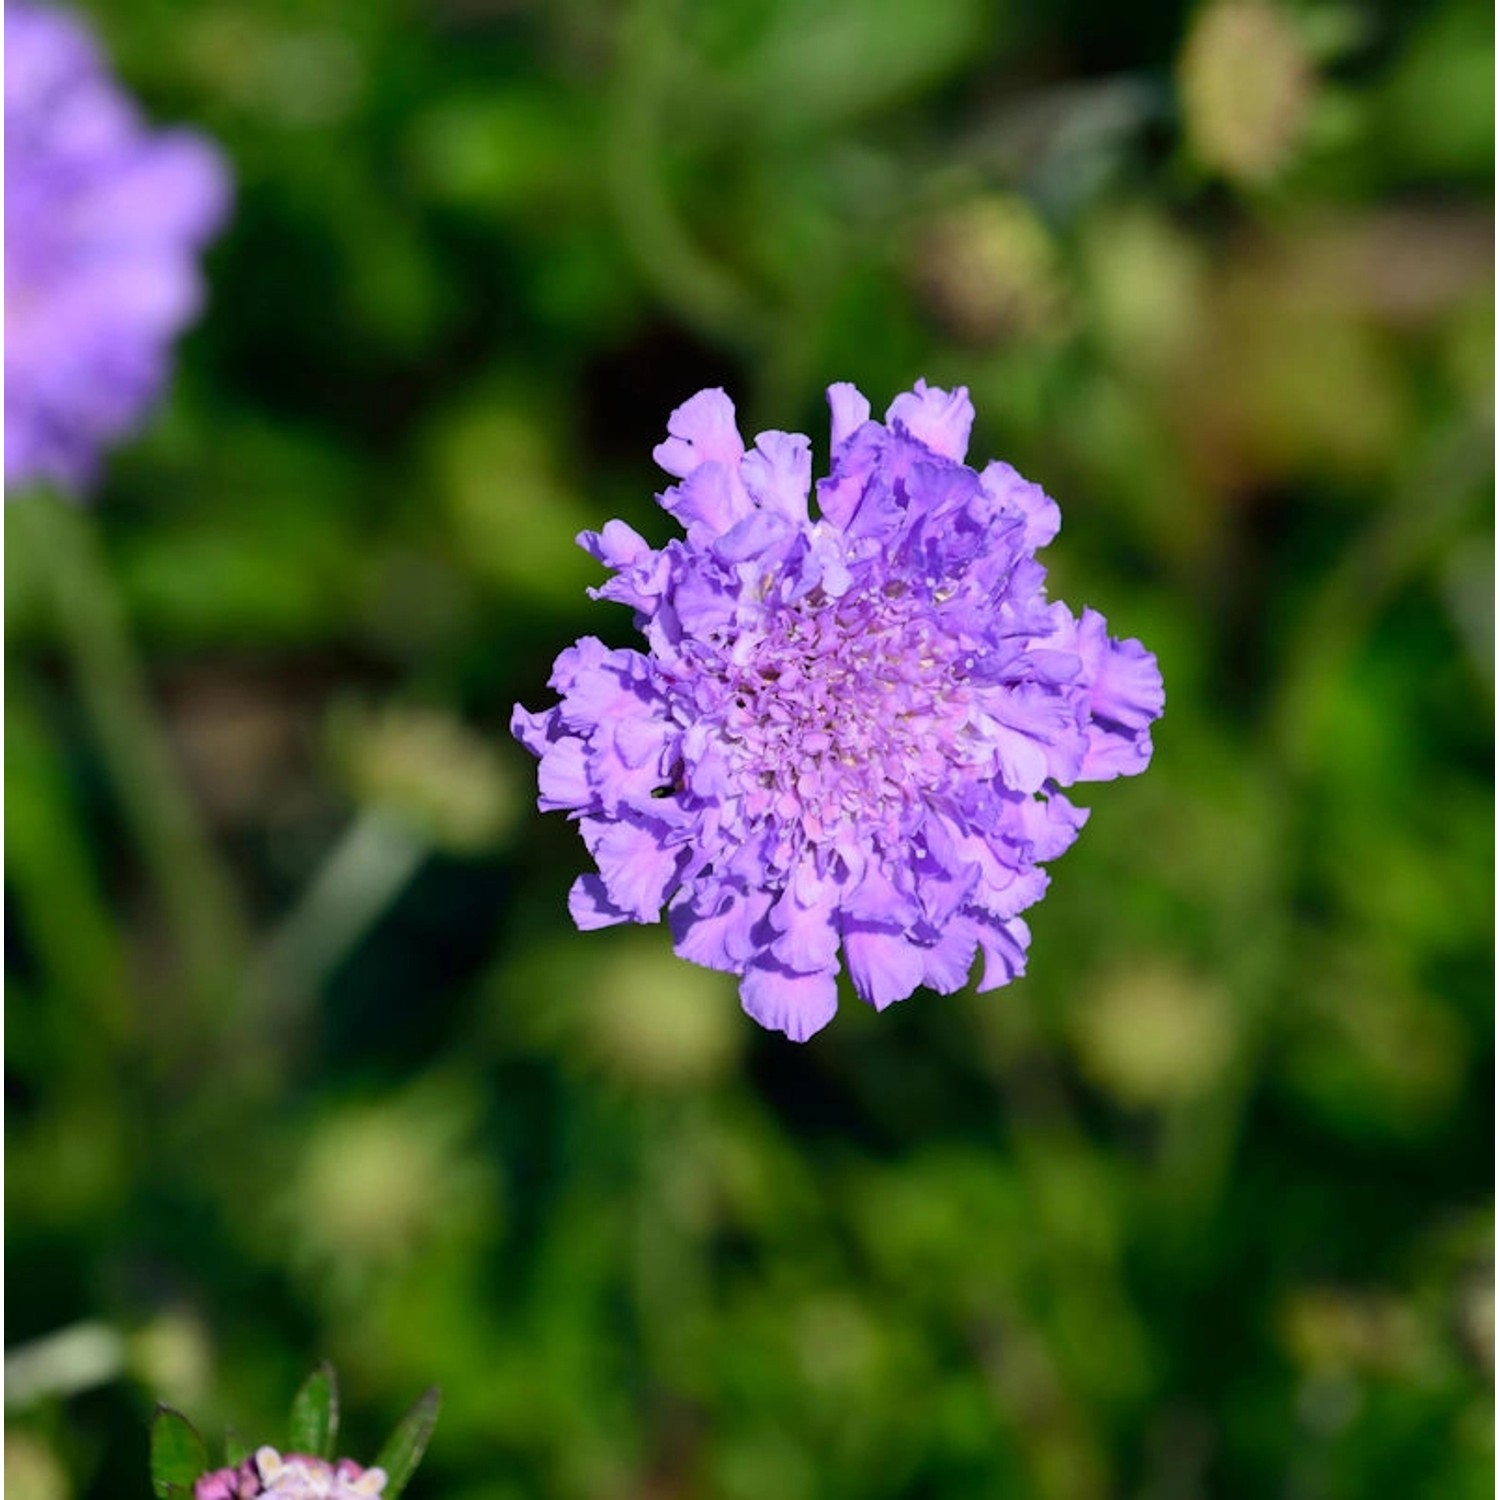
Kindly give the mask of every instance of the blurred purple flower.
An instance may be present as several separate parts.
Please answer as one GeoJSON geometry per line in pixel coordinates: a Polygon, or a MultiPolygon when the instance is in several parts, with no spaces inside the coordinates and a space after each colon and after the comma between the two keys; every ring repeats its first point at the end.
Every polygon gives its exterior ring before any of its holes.
{"type": "Polygon", "coordinates": [[[76,491],[91,482],[101,450],[137,427],[167,377],[169,343],[194,316],[202,299],[197,255],[225,218],[229,196],[228,174],[219,152],[202,137],[186,131],[150,132],[108,71],[80,20],[26,0],[9,0],[5,7],[5,479],[12,486],[40,480],[76,491]]]}
{"type": "Polygon", "coordinates": [[[263,1495],[283,1497],[287,1500],[369,1500],[382,1494],[387,1478],[385,1471],[374,1467],[366,1469],[348,1459],[341,1459],[334,1463],[299,1454],[280,1455],[275,1449],[263,1447],[256,1452],[253,1460],[263,1483],[263,1495]]]}
{"type": "Polygon", "coordinates": [[[219,1469],[200,1477],[194,1484],[194,1500],[252,1500],[263,1492],[253,1460],[247,1459],[236,1467],[219,1469]]]}
{"type": "Polygon", "coordinates": [[[539,759],[540,808],[570,813],[599,869],[574,883],[569,906],[579,928],[658,920],[665,905],[679,956],[740,975],[743,1006],[761,1024],[803,1041],[834,1016],[840,946],[857,994],[880,1009],[924,985],[944,993],[961,989],[982,952],[984,990],[1021,974],[1030,933],[1018,913],[1042,898],[1048,879],[1038,863],[1061,855],[1087,817],[1058,788],[1144,770],[1165,698],[1156,660],[1136,641],[1109,638],[1102,615],[1048,602],[1036,553],[1060,527],[1057,505],[1003,462],[977,472],[963,463],[974,412],[966,393],[916,385],[874,423],[867,400],[850,384],[831,386],[832,469],[816,486],[821,520],[809,517],[810,443],[802,435],[766,432],[746,451],[725,393],[707,389],[674,411],[656,461],[679,481],[658,498],[687,533],[657,550],[617,519],[579,542],[615,573],[594,595],[631,605],[649,650],[610,649],[588,636],[559,656],[551,681],[562,702],[537,714],[516,707],[511,729],[539,759]]]}
{"type": "Polygon", "coordinates": [[[371,1500],[382,1495],[388,1476],[379,1468],[364,1468],[348,1458],[333,1463],[314,1457],[296,1454],[282,1455],[272,1447],[263,1447],[237,1467],[218,1470],[199,1478],[194,1487],[194,1500],[254,1500],[261,1496],[279,1496],[286,1500],[371,1500]]]}

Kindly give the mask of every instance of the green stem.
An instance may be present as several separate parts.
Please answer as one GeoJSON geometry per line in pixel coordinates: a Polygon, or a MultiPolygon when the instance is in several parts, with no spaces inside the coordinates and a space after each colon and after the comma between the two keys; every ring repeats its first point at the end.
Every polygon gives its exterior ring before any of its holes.
{"type": "Polygon", "coordinates": [[[335,971],[409,882],[428,852],[426,844],[399,824],[377,811],[364,812],[341,837],[294,909],[266,945],[258,973],[263,1002],[273,1009],[273,1025],[284,1020],[335,971]]]}
{"type": "Polygon", "coordinates": [[[9,804],[6,853],[7,879],[13,884],[29,938],[34,943],[52,991],[64,1001],[72,1018],[93,1032],[94,1046],[83,1050],[116,1052],[135,1043],[136,1027],[128,989],[126,957],[98,882],[88,842],[67,783],[65,763],[24,685],[7,690],[5,780],[9,804]]]}
{"type": "Polygon", "coordinates": [[[77,688],[118,801],[157,891],[178,950],[197,1017],[218,1029],[227,1021],[235,992],[233,976],[245,945],[234,893],[215,857],[151,707],[144,677],[131,645],[122,608],[90,514],[50,493],[30,495],[8,507],[8,525],[23,534],[27,561],[50,604],[57,636],[67,653],[77,688]]]}
{"type": "Polygon", "coordinates": [[[602,157],[604,183],[626,244],[644,278],[663,302],[690,326],[737,349],[752,350],[759,346],[761,321],[753,298],[732,274],[705,254],[682,224],[663,181],[663,107],[674,29],[670,7],[658,0],[637,0],[620,23],[619,52],[605,115],[602,157]]]}

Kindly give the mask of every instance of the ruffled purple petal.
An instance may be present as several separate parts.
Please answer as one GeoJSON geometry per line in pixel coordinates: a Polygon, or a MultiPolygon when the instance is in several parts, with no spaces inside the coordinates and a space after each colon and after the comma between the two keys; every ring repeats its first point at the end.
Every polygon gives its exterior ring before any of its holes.
{"type": "Polygon", "coordinates": [[[986,494],[999,504],[1017,512],[1024,518],[1024,542],[1029,551],[1042,549],[1055,538],[1061,527],[1060,511],[1056,504],[1038,485],[1026,480],[1009,464],[995,460],[980,473],[981,483],[986,494]]]}
{"type": "Polygon", "coordinates": [[[794,1042],[805,1041],[831,1021],[837,1009],[837,988],[835,972],[798,974],[774,965],[758,963],[745,973],[739,986],[743,1009],[766,1029],[781,1032],[794,1042]]]}
{"type": "Polygon", "coordinates": [[[985,993],[1005,985],[1024,974],[1030,937],[1029,927],[1019,916],[995,924],[982,923],[978,925],[977,940],[984,957],[984,969],[977,987],[978,992],[985,993]]]}
{"type": "Polygon", "coordinates": [[[633,566],[653,555],[652,550],[643,537],[625,522],[612,518],[599,532],[583,531],[577,538],[579,545],[591,555],[611,569],[619,569],[633,566]]]}
{"type": "Polygon", "coordinates": [[[587,747],[583,740],[575,737],[565,737],[548,743],[541,757],[538,771],[539,793],[537,806],[540,811],[564,810],[575,811],[588,807],[594,799],[589,780],[589,761],[587,747]]]}
{"type": "Polygon", "coordinates": [[[594,873],[578,876],[570,889],[568,899],[569,912],[579,930],[589,931],[633,920],[631,913],[614,903],[602,878],[594,873]]]}
{"type": "Polygon", "coordinates": [[[808,499],[811,482],[811,444],[804,435],[772,431],[759,434],[755,447],[743,459],[740,466],[741,479],[752,499],[764,510],[775,512],[790,522],[802,527],[808,520],[808,499]]]}
{"type": "Polygon", "coordinates": [[[956,462],[961,462],[965,456],[975,413],[966,388],[960,386],[951,392],[928,386],[924,380],[918,380],[913,391],[896,397],[887,412],[887,423],[910,436],[933,452],[956,462]]]}
{"type": "Polygon", "coordinates": [[[831,444],[836,453],[858,429],[869,420],[871,411],[870,403],[852,383],[841,382],[831,385],[826,394],[831,413],[831,444]]]}
{"type": "Polygon", "coordinates": [[[649,822],[584,818],[580,826],[586,844],[595,859],[610,902],[638,923],[658,922],[669,891],[675,886],[677,873],[683,858],[683,850],[664,845],[662,828],[649,822]]]}
{"type": "Polygon", "coordinates": [[[659,498],[663,508],[682,524],[690,540],[699,543],[717,538],[754,512],[751,502],[735,470],[715,461],[694,468],[681,483],[663,492],[659,498]]]}
{"type": "Polygon", "coordinates": [[[681,957],[719,971],[741,973],[762,947],[758,935],[763,929],[771,899],[765,892],[744,892],[722,885],[711,891],[685,895],[674,904],[669,915],[675,950],[681,957]]]}
{"type": "Polygon", "coordinates": [[[844,931],[844,951],[851,979],[858,994],[878,1010],[909,997],[922,981],[924,962],[922,950],[898,931],[854,922],[846,924],[844,931]]]}
{"type": "Polygon", "coordinates": [[[668,421],[669,437],[654,449],[653,456],[659,467],[677,478],[686,478],[702,465],[712,463],[731,469],[737,465],[744,452],[744,445],[736,424],[734,405],[722,388],[700,391],[673,411],[668,421]]]}
{"type": "Polygon", "coordinates": [[[835,881],[817,879],[805,866],[794,874],[781,898],[769,911],[769,922],[777,935],[770,945],[770,952],[781,962],[795,971],[810,971],[836,968],[839,939],[837,918],[839,891],[835,881]]]}
{"type": "Polygon", "coordinates": [[[961,917],[947,924],[932,944],[921,949],[922,961],[921,984],[939,994],[950,994],[963,989],[968,983],[978,947],[978,924],[972,919],[961,917]]]}

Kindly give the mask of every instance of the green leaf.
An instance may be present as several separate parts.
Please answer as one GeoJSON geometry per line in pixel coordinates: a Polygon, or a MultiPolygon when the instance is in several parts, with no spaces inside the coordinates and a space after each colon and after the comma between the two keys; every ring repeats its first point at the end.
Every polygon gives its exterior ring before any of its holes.
{"type": "Polygon", "coordinates": [[[224,1444],[225,1462],[228,1467],[236,1467],[250,1456],[251,1450],[235,1429],[227,1428],[225,1434],[224,1444]]]}
{"type": "Polygon", "coordinates": [[[334,1459],[339,1417],[337,1381],[333,1367],[324,1361],[309,1375],[297,1393],[292,1406],[290,1423],[291,1433],[290,1450],[329,1460],[334,1459]]]}
{"type": "Polygon", "coordinates": [[[175,1492],[191,1493],[196,1480],[211,1468],[204,1441],[189,1421],[180,1413],[166,1406],[158,1406],[151,1428],[150,1439],[151,1472],[153,1491],[160,1500],[171,1500],[175,1492]]]}
{"type": "Polygon", "coordinates": [[[396,1500],[414,1473],[424,1453],[436,1422],[441,1399],[440,1389],[434,1385],[425,1392],[402,1419],[382,1448],[375,1462],[388,1476],[382,1500],[396,1500]]]}

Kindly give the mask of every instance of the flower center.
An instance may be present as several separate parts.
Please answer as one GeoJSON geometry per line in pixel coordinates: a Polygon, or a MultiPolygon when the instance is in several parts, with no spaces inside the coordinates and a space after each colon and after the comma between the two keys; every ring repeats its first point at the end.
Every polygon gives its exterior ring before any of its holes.
{"type": "Polygon", "coordinates": [[[936,618],[931,594],[894,581],[851,591],[835,601],[818,594],[776,613],[751,652],[729,649],[717,663],[726,694],[720,729],[743,792],[743,811],[755,823],[773,822],[811,844],[829,844],[859,828],[892,843],[910,832],[927,799],[942,788],[964,759],[973,693],[968,674],[974,660],[936,618]]]}

